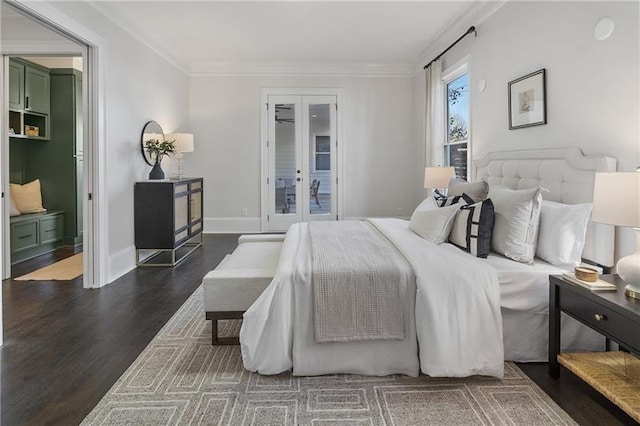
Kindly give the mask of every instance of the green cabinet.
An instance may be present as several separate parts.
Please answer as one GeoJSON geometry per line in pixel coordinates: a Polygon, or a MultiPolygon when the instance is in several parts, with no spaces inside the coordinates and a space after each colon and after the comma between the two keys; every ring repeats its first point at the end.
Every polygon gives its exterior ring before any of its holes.
{"type": "Polygon", "coordinates": [[[10,234],[11,262],[12,264],[32,258],[53,250],[62,245],[63,241],[64,219],[64,212],[60,211],[50,211],[43,213],[26,214],[10,218],[10,234]]]}
{"type": "Polygon", "coordinates": [[[9,65],[9,118],[10,136],[14,138],[25,138],[45,140],[49,138],[50,87],[49,69],[18,58],[11,58],[9,65]]]}
{"type": "Polygon", "coordinates": [[[27,172],[24,180],[28,181],[39,178],[42,186],[43,202],[47,208],[64,211],[64,243],[70,245],[76,245],[82,243],[83,220],[82,215],[83,189],[83,157],[82,146],[83,142],[82,123],[82,73],[77,69],[50,69],[50,78],[51,108],[50,117],[52,125],[49,143],[30,144],[27,172]]]}
{"type": "Polygon", "coordinates": [[[24,65],[11,60],[9,64],[9,109],[18,110],[23,110],[25,97],[24,90],[24,65]]]}
{"type": "Polygon", "coordinates": [[[25,111],[29,111],[44,114],[48,114],[50,110],[50,76],[48,72],[31,66],[25,66],[25,111]]]}

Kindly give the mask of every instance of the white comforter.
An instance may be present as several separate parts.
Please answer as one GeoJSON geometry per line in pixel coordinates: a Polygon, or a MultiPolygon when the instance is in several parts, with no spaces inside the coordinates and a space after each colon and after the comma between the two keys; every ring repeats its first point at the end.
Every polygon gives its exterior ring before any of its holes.
{"type": "MultiPolygon", "coordinates": [[[[340,373],[353,373],[377,375],[399,373],[417,376],[418,352],[415,342],[417,336],[419,347],[419,364],[422,372],[431,376],[462,377],[477,374],[502,377],[504,357],[499,285],[495,270],[481,261],[466,254],[444,250],[418,236],[409,229],[407,221],[392,219],[368,219],[370,223],[394,244],[412,266],[415,276],[415,321],[410,317],[406,325],[408,332],[404,342],[390,341],[316,344],[313,340],[313,324],[311,313],[311,256],[307,225],[303,223],[291,227],[284,242],[277,272],[272,283],[245,314],[240,336],[242,354],[245,368],[263,374],[276,374],[293,368],[294,374],[305,375],[340,373]]],[[[414,300],[412,296],[407,302],[410,310],[414,300]]]]}

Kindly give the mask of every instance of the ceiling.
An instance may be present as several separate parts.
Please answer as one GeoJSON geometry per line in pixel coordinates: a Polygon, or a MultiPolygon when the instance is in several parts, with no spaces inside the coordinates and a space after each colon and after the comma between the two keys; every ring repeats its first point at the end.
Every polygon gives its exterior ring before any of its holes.
{"type": "Polygon", "coordinates": [[[262,1],[252,2],[240,1],[94,1],[93,5],[113,20],[187,71],[207,69],[208,64],[340,64],[385,65],[392,64],[415,65],[422,51],[428,46],[446,29],[478,1],[378,1],[372,2],[286,1],[282,2],[262,1]]]}

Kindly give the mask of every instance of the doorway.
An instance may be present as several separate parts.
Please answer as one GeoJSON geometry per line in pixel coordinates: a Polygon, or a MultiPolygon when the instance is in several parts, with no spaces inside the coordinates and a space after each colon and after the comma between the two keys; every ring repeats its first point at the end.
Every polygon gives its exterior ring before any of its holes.
{"type": "Polygon", "coordinates": [[[12,279],[17,281],[82,280],[83,270],[82,250],[84,225],[83,214],[83,141],[84,120],[83,115],[83,56],[60,55],[52,56],[10,55],[8,59],[8,111],[9,203],[9,227],[4,239],[8,239],[12,279]]]}
{"type": "Polygon", "coordinates": [[[263,200],[267,203],[263,208],[263,223],[267,224],[263,229],[269,232],[278,231],[286,231],[293,223],[326,220],[337,220],[339,216],[339,168],[338,138],[338,94],[267,94],[265,106],[266,139],[262,162],[267,164],[263,169],[263,200]]]}
{"type": "MultiPolygon", "coordinates": [[[[70,55],[82,57],[83,71],[82,87],[83,143],[82,192],[83,243],[82,248],[84,253],[82,287],[87,288],[98,288],[108,283],[106,263],[108,259],[108,239],[106,192],[105,117],[106,105],[104,88],[105,84],[106,42],[98,34],[49,5],[42,2],[25,2],[21,0],[6,0],[1,2],[2,53],[3,65],[0,69],[0,87],[3,113],[0,117],[2,146],[0,150],[0,166],[3,194],[9,194],[9,122],[8,118],[9,64],[11,56],[43,56],[70,55]],[[24,34],[38,34],[40,42],[26,41],[24,34]]],[[[10,258],[9,229],[10,225],[9,212],[10,206],[9,197],[5,196],[2,204],[3,210],[0,237],[2,243],[2,279],[9,278],[11,269],[10,258]]]]}

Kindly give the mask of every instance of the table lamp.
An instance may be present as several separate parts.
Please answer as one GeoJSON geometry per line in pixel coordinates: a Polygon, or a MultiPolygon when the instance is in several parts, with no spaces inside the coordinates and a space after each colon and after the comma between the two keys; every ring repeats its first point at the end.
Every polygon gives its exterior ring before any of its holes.
{"type": "Polygon", "coordinates": [[[174,156],[176,160],[176,178],[183,178],[182,162],[183,164],[183,153],[188,152],[194,152],[194,138],[193,134],[187,133],[176,133],[168,135],[167,140],[174,140],[175,142],[176,152],[174,156]]]}
{"type": "Polygon", "coordinates": [[[444,189],[448,188],[449,182],[455,175],[455,169],[452,167],[445,167],[437,166],[435,167],[426,167],[425,170],[424,184],[424,188],[433,188],[435,193],[442,196],[444,195],[438,189],[444,189]]]}
{"type": "Polygon", "coordinates": [[[592,221],[633,228],[636,234],[636,253],[619,259],[617,265],[617,274],[628,284],[625,288],[625,295],[635,299],[640,299],[640,172],[596,173],[594,187],[592,221]]]}

